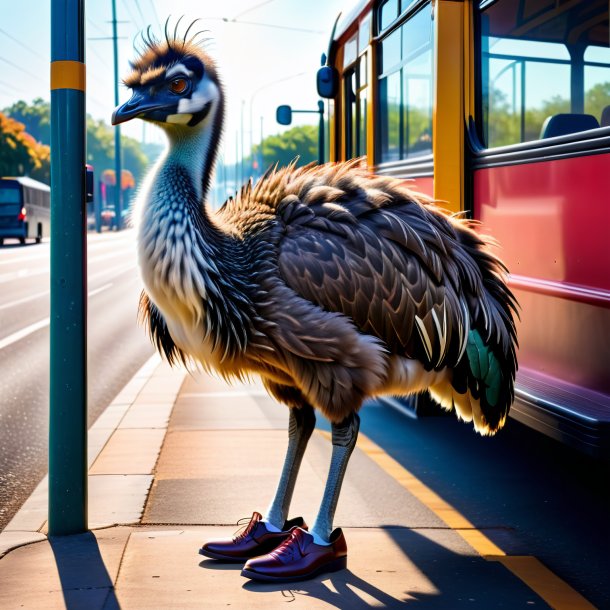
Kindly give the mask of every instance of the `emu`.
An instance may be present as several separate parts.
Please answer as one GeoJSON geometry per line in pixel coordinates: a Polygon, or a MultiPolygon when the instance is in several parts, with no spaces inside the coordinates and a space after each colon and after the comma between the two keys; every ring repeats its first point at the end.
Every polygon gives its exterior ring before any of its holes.
{"type": "Polygon", "coordinates": [[[375,176],[358,161],[302,167],[271,168],[255,185],[250,181],[216,213],[205,204],[222,131],[224,96],[217,66],[207,52],[189,36],[168,35],[166,23],[165,40],[143,34],[144,45],[124,82],[132,91],[131,99],[113,111],[113,125],[138,117],[155,124],[166,133],[170,146],[149,173],[137,199],[135,215],[139,265],[144,287],[138,307],[154,344],[170,363],[196,363],[229,379],[258,374],[270,395],[290,408],[287,453],[276,492],[264,516],[256,512],[240,536],[206,542],[199,552],[222,561],[246,562],[241,574],[252,579],[282,581],[303,579],[346,567],[347,547],[343,533],[332,526],[342,481],[359,432],[359,409],[365,399],[385,394],[409,395],[427,390],[436,401],[483,434],[492,434],[502,427],[513,399],[517,340],[514,320],[517,304],[505,281],[507,269],[490,249],[489,240],[478,234],[472,221],[447,213],[394,178],[375,176]],[[300,518],[288,520],[288,512],[301,460],[315,424],[315,409],[331,421],[333,446],[330,468],[319,512],[310,530],[300,518]]]}

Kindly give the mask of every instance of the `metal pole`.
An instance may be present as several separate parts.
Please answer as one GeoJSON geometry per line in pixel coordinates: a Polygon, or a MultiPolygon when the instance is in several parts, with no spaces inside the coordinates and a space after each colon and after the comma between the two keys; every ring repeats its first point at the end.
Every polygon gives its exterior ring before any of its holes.
{"type": "Polygon", "coordinates": [[[319,139],[318,154],[319,164],[324,164],[324,147],[325,149],[324,140],[324,103],[322,100],[318,100],[318,106],[320,115],[319,122],[319,139]]]}
{"type": "MultiPolygon", "coordinates": [[[[117,230],[122,230],[122,215],[121,164],[121,133],[120,124],[115,127],[115,171],[116,183],[114,196],[115,206],[116,224],[117,230]]],[[[114,72],[114,103],[116,108],[119,104],[119,96],[118,51],[117,25],[116,12],[116,0],[112,0],[112,16],[113,38],[114,72]]]]}
{"type": "Polygon", "coordinates": [[[50,421],[49,444],[49,535],[63,535],[87,531],[87,459],[86,272],[85,99],[84,30],[85,0],[52,0],[51,5],[51,307],[50,334],[50,421]]]}
{"type": "Polygon", "coordinates": [[[240,181],[242,185],[245,181],[244,160],[244,107],[245,102],[242,98],[241,103],[241,151],[240,174],[240,181]]]}

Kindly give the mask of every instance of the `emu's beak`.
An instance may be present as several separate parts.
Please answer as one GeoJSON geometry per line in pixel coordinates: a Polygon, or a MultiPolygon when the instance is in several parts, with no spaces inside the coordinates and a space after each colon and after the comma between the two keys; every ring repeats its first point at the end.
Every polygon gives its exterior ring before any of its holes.
{"type": "Polygon", "coordinates": [[[147,118],[149,114],[159,110],[163,110],[167,105],[151,101],[139,93],[134,93],[128,101],[114,110],[111,121],[113,125],[117,125],[138,117],[143,118],[147,118]]]}

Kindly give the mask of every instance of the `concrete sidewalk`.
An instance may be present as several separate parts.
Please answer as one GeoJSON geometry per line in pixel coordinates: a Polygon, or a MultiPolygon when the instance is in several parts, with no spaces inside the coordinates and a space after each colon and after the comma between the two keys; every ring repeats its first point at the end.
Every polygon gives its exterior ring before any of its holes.
{"type": "MultiPolygon", "coordinates": [[[[0,537],[0,608],[162,609],[167,608],[278,608],[289,602],[306,609],[326,608],[415,607],[450,609],[466,606],[480,609],[548,607],[542,600],[498,562],[484,560],[471,546],[367,453],[357,448],[349,466],[335,521],[345,529],[349,547],[348,570],[293,585],[258,584],[240,577],[240,566],[221,564],[197,555],[203,540],[235,532],[237,520],[265,509],[275,489],[286,447],[288,411],[267,397],[260,385],[229,385],[203,374],[191,377],[153,359],[140,371],[90,430],[90,533],[48,540],[45,534],[47,497],[45,480],[0,537]]],[[[311,524],[321,498],[332,449],[327,434],[318,431],[311,439],[297,484],[291,516],[303,515],[311,524]]]]}

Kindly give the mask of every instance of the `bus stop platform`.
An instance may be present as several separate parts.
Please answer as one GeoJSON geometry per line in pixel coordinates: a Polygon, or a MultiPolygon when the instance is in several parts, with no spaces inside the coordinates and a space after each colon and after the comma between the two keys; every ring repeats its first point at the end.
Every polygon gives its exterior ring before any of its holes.
{"type": "MultiPolygon", "coordinates": [[[[205,608],[271,609],[293,604],[290,608],[432,608],[445,610],[466,607],[488,610],[498,608],[593,607],[572,591],[561,591],[564,583],[526,557],[508,557],[481,530],[451,514],[450,507],[366,437],[366,425],[348,468],[334,523],[344,529],[348,545],[348,568],[342,571],[293,584],[262,584],[240,576],[241,565],[219,563],[197,554],[201,544],[209,538],[234,534],[237,520],[265,510],[275,490],[287,442],[288,410],[267,397],[261,385],[227,384],[205,374],[190,375],[170,368],[155,357],[136,375],[89,431],[89,532],[71,536],[46,538],[46,479],[41,484],[0,536],[0,607],[6,610],[14,608],[124,609],[205,608]],[[541,596],[526,584],[538,570],[541,596]],[[552,601],[564,592],[572,605],[552,601]]],[[[296,487],[290,517],[301,515],[312,524],[322,495],[331,452],[329,431],[321,421],[307,450],[296,487]]],[[[502,542],[502,528],[493,533],[493,540],[502,542]]]]}

